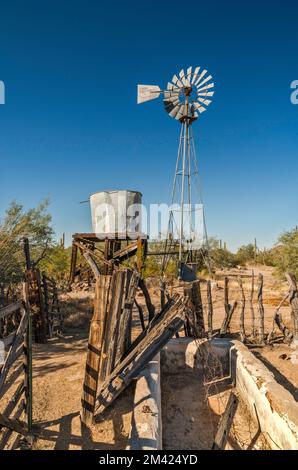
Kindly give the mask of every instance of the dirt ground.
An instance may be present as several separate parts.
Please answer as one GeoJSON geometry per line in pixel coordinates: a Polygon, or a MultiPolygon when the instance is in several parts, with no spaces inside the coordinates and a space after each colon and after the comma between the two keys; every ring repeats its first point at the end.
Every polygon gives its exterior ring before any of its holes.
{"type": "Polygon", "coordinates": [[[91,432],[80,423],[80,403],[84,373],[87,341],[86,334],[67,334],[65,337],[53,340],[45,345],[39,345],[35,347],[34,372],[33,376],[34,398],[34,421],[43,429],[44,439],[38,439],[34,446],[35,449],[73,450],[78,449],[125,449],[128,440],[131,418],[131,414],[133,399],[133,387],[129,387],[107,411],[100,422],[92,426],[91,432]]]}
{"type": "MultiPolygon", "coordinates": [[[[162,395],[163,446],[164,450],[211,450],[220,418],[225,409],[231,390],[222,391],[208,396],[208,389],[204,386],[202,378],[197,371],[186,371],[185,373],[162,376],[162,395]]],[[[268,444],[256,425],[242,400],[238,397],[238,404],[228,438],[225,450],[264,450],[269,448],[268,444]]]]}

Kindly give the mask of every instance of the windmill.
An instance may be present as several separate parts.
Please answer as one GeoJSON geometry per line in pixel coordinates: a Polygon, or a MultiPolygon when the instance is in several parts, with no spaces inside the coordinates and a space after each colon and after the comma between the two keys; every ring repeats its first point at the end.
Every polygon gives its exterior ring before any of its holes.
{"type": "MultiPolygon", "coordinates": [[[[179,121],[181,125],[177,159],[172,189],[171,203],[163,264],[163,270],[175,245],[179,247],[179,271],[178,276],[183,279],[183,269],[193,261],[193,255],[196,247],[208,246],[208,242],[201,195],[195,198],[194,192],[200,189],[198,170],[192,125],[207,108],[211,103],[214,92],[214,84],[211,76],[205,68],[189,66],[185,73],[184,68],[168,82],[166,90],[162,90],[158,85],[138,85],[137,103],[140,104],[157,98],[162,94],[165,109],[169,116],[179,121]],[[201,222],[201,231],[196,225],[198,218],[201,222]],[[196,211],[202,211],[199,219],[196,211]],[[200,230],[201,241],[197,238],[200,230]],[[174,208],[179,206],[179,210],[174,208]]],[[[208,258],[205,263],[210,269],[208,258]]]]}

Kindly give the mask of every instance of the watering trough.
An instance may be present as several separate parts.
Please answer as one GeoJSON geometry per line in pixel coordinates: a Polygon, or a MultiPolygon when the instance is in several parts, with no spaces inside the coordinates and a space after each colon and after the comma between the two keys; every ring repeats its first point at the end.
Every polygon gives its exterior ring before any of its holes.
{"type": "Polygon", "coordinates": [[[170,341],[166,347],[145,368],[136,383],[134,406],[128,450],[187,449],[203,450],[212,448],[221,417],[232,393],[237,397],[237,408],[227,431],[225,449],[298,449],[298,404],[291,393],[276,381],[272,373],[241,342],[218,338],[207,340],[194,340],[187,338],[178,338],[170,341]]]}

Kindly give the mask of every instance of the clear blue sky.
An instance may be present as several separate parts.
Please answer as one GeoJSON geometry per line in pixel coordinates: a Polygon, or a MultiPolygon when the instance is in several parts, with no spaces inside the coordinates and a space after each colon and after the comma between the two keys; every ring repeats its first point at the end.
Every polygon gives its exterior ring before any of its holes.
{"type": "Polygon", "coordinates": [[[298,175],[298,107],[290,103],[290,82],[298,78],[298,4],[292,0],[274,1],[215,1],[211,2],[151,1],[62,0],[25,1],[7,0],[0,3],[0,79],[6,84],[6,104],[0,108],[0,215],[14,199],[30,208],[48,196],[51,201],[50,209],[57,235],[65,231],[69,240],[72,233],[91,230],[89,206],[78,204],[93,192],[109,188],[130,188],[142,191],[145,203],[168,201],[176,157],[179,125],[165,113],[161,102],[153,101],[140,106],[136,104],[136,83],[151,83],[163,86],[180,68],[192,65],[203,65],[213,74],[216,85],[215,101],[195,126],[208,232],[225,240],[232,249],[257,237],[259,247],[270,246],[281,232],[297,225],[298,175]]]}

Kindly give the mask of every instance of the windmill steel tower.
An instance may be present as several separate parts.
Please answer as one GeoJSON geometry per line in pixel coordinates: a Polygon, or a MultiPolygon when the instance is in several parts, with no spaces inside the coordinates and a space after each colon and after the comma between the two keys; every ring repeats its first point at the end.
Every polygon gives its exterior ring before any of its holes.
{"type": "MultiPolygon", "coordinates": [[[[167,237],[166,235],[165,255],[163,264],[164,268],[168,258],[166,252],[170,255],[172,248],[178,244],[179,248],[178,254],[179,258],[180,274],[184,264],[191,261],[193,252],[200,249],[204,246],[208,245],[207,234],[200,188],[198,169],[192,125],[208,107],[214,94],[214,84],[206,69],[190,66],[185,73],[184,68],[168,82],[166,90],[162,90],[158,85],[138,85],[138,95],[137,100],[138,104],[158,98],[162,94],[165,109],[170,116],[180,122],[181,126],[177,158],[173,183],[167,237]]],[[[209,266],[208,260],[205,260],[208,268],[209,266]]]]}

